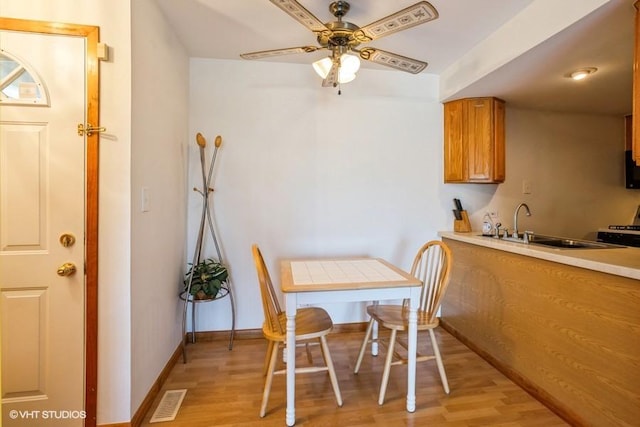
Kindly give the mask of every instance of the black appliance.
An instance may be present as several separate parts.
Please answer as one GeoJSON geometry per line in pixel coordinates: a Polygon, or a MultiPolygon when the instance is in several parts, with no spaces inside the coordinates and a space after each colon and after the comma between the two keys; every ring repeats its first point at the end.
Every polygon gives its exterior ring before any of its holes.
{"type": "Polygon", "coordinates": [[[640,247],[640,225],[613,225],[605,229],[599,229],[597,236],[597,240],[601,242],[636,247],[640,247]]]}
{"type": "Polygon", "coordinates": [[[630,149],[625,152],[625,180],[626,188],[631,189],[640,189],[640,166],[637,165],[633,159],[632,152],[630,149]]]}

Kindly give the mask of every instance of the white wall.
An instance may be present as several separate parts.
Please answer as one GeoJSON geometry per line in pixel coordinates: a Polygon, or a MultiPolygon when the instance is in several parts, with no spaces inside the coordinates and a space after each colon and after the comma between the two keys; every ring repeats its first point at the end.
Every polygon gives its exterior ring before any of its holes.
{"type": "Polygon", "coordinates": [[[186,230],[186,204],[187,176],[186,141],[188,134],[188,79],[189,61],[184,48],[177,39],[153,0],[137,0],[132,3],[132,75],[131,214],[132,229],[131,236],[131,399],[130,404],[131,416],[137,410],[162,370],[180,343],[183,306],[178,298],[185,258],[186,230]],[[147,190],[148,201],[147,212],[142,211],[142,188],[147,190]]]}
{"type": "MultiPolygon", "coordinates": [[[[277,259],[289,256],[363,254],[383,257],[408,269],[415,252],[425,240],[437,238],[437,230],[451,227],[450,217],[451,193],[442,183],[442,107],[438,100],[438,77],[428,74],[412,75],[394,71],[361,70],[356,80],[342,87],[342,96],[333,88],[324,88],[310,66],[273,63],[191,59],[190,187],[199,186],[197,151],[194,136],[199,131],[211,142],[218,133],[224,139],[218,158],[212,202],[221,240],[235,285],[238,329],[259,328],[263,322],[259,294],[250,248],[253,242],[260,244],[274,281],[279,279],[277,259]]],[[[197,324],[198,330],[225,330],[230,328],[230,312],[228,299],[199,306],[197,324]]],[[[193,192],[190,199],[188,249],[193,251],[201,207],[201,197],[193,192]]],[[[353,314],[352,307],[329,307],[336,323],[364,320],[361,313],[353,314]]]]}
{"type": "MultiPolygon", "coordinates": [[[[627,223],[635,211],[640,192],[624,189],[622,170],[623,118],[550,113],[507,108],[507,180],[503,185],[442,184],[442,105],[438,102],[437,77],[426,74],[415,76],[397,72],[361,70],[355,82],[343,86],[343,95],[322,87],[308,66],[220,60],[191,59],[190,185],[199,186],[195,132],[202,132],[211,143],[218,133],[224,140],[218,155],[212,206],[233,279],[238,309],[238,329],[259,328],[262,322],[256,278],[249,248],[254,241],[261,246],[275,283],[279,279],[278,258],[309,255],[364,254],[380,256],[407,268],[414,251],[423,241],[437,237],[437,230],[452,230],[452,197],[460,197],[470,213],[474,230],[481,230],[482,215],[489,210],[497,211],[504,226],[511,228],[514,208],[522,201],[528,202],[534,216],[520,219],[521,228],[573,237],[593,237],[597,228],[613,223],[627,223]],[[522,195],[522,180],[531,181],[532,194],[522,195]]],[[[197,330],[229,330],[231,313],[227,299],[199,306],[197,330]]],[[[188,250],[193,251],[202,200],[195,192],[190,196],[188,250]]],[[[363,321],[361,309],[351,306],[328,307],[336,323],[363,321]]],[[[210,244],[206,253],[214,254],[210,244]]]]}

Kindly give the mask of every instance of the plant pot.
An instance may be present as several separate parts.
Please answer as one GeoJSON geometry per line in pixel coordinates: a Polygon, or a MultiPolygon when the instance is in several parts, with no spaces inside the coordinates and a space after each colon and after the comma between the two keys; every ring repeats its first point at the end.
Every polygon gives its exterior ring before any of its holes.
{"type": "Polygon", "coordinates": [[[184,282],[184,292],[188,291],[194,300],[203,301],[216,299],[228,277],[228,271],[225,265],[210,258],[191,266],[185,276],[184,282]]]}

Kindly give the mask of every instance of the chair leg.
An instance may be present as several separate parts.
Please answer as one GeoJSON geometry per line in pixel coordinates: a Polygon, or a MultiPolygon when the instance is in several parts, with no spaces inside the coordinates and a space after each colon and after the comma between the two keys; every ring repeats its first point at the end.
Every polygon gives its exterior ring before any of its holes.
{"type": "Polygon", "coordinates": [[[394,348],[396,340],[397,330],[392,328],[387,351],[382,380],[380,388],[378,403],[380,405],[384,404],[384,400],[388,383],[391,365],[393,358],[394,352],[394,348]]]}
{"type": "Polygon", "coordinates": [[[376,356],[378,356],[379,350],[379,323],[376,321],[374,321],[370,340],[371,344],[371,355],[375,357],[376,356]]]}
{"type": "Polygon", "coordinates": [[[363,340],[361,346],[359,353],[354,370],[354,374],[357,374],[359,371],[368,342],[371,335],[372,328],[375,321],[373,318],[371,318],[366,330],[366,332],[363,340]]]}
{"type": "Polygon", "coordinates": [[[265,359],[263,369],[263,376],[267,375],[270,359],[271,361],[271,355],[274,343],[274,341],[268,340],[267,341],[268,345],[267,350],[265,354],[265,359]]]}
{"type": "Polygon", "coordinates": [[[449,394],[450,391],[446,374],[437,342],[434,334],[433,329],[428,329],[429,332],[434,353],[436,360],[436,362],[442,383],[445,393],[449,394]]]}
{"type": "Polygon", "coordinates": [[[325,363],[328,369],[328,371],[338,406],[342,406],[343,403],[336,374],[333,363],[328,346],[327,341],[325,336],[321,336],[320,341],[322,352],[323,358],[325,359],[325,363]]]}
{"type": "Polygon", "coordinates": [[[313,358],[310,349],[309,343],[305,343],[305,348],[308,362],[311,366],[313,363],[313,358]]]}
{"type": "Polygon", "coordinates": [[[268,401],[274,373],[277,357],[279,347],[279,343],[273,341],[271,346],[272,350],[270,354],[268,370],[263,393],[263,397],[260,412],[260,417],[264,417],[266,413],[266,409],[268,401]]]}

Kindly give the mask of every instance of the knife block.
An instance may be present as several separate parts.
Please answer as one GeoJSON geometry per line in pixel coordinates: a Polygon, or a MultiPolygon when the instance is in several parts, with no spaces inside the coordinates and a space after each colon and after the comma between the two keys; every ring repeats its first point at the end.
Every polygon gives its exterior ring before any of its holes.
{"type": "Polygon", "coordinates": [[[462,218],[461,220],[454,220],[454,231],[457,232],[470,232],[472,231],[467,211],[461,209],[460,213],[462,218]]]}

